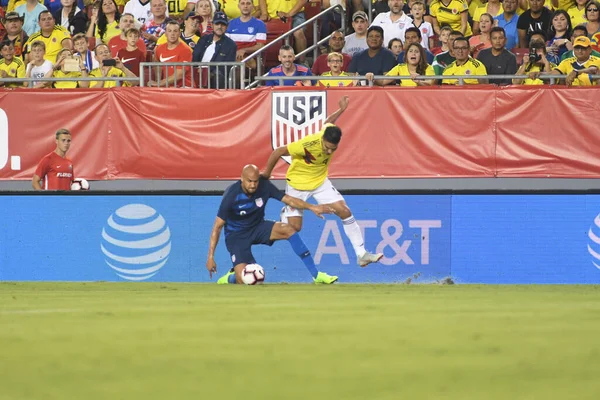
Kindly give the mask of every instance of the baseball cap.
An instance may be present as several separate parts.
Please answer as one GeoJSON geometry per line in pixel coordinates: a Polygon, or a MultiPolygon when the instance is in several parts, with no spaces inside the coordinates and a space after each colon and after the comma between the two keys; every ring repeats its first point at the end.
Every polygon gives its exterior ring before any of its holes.
{"type": "Polygon", "coordinates": [[[223,12],[216,12],[213,17],[213,24],[221,23],[226,24],[228,24],[228,19],[225,13],[223,12]]]}
{"type": "Polygon", "coordinates": [[[578,47],[576,46],[583,47],[591,47],[591,42],[589,38],[585,36],[580,36],[575,39],[573,43],[573,47],[578,47]]]}
{"type": "Polygon", "coordinates": [[[357,11],[353,14],[352,19],[352,21],[354,21],[358,18],[361,18],[368,22],[369,20],[367,14],[363,11],[357,11]]]}
{"type": "Polygon", "coordinates": [[[199,22],[203,22],[203,17],[198,14],[197,15],[194,11],[190,11],[192,12],[188,13],[185,19],[187,20],[187,19],[191,18],[199,20],[199,22]]]}
{"type": "Polygon", "coordinates": [[[16,20],[19,19],[23,21],[25,19],[16,12],[10,12],[5,15],[4,21],[16,20]]]}

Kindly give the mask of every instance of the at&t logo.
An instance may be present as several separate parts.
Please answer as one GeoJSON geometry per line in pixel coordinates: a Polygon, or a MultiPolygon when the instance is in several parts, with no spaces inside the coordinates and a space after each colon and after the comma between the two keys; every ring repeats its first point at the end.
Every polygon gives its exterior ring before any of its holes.
{"type": "Polygon", "coordinates": [[[137,281],[145,280],[153,276],[166,264],[171,248],[170,230],[164,218],[153,208],[143,204],[129,204],[118,209],[109,217],[102,231],[101,249],[105,257],[105,261],[120,277],[128,280],[137,281]]]}
{"type": "Polygon", "coordinates": [[[593,258],[592,262],[596,268],[600,269],[600,215],[595,217],[594,222],[590,227],[588,231],[588,236],[589,240],[588,245],[588,251],[593,258]]]}

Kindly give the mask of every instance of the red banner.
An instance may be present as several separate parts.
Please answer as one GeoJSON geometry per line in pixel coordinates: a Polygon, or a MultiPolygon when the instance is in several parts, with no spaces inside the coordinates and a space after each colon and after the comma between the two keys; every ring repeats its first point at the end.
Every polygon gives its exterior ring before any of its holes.
{"type": "MultiPolygon", "coordinates": [[[[336,88],[325,91],[310,88],[239,91],[186,90],[143,88],[123,88],[107,90],[14,90],[0,93],[0,179],[30,179],[39,160],[54,148],[54,131],[64,127],[73,131],[73,143],[69,156],[73,159],[77,176],[93,179],[237,179],[243,165],[250,163],[263,167],[273,148],[312,133],[321,126],[327,115],[335,111],[340,97],[350,95],[350,107],[337,122],[343,132],[343,138],[330,169],[330,176],[335,178],[426,177],[600,177],[598,158],[600,143],[595,137],[600,94],[597,88],[513,87],[472,86],[435,88],[336,88]]],[[[274,174],[282,178],[287,166],[282,161],[274,174]]]]}

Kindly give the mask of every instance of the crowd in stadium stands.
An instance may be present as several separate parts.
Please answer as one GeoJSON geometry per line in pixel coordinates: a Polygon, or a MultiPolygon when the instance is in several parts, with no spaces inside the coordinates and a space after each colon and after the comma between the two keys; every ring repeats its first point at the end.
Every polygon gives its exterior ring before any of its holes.
{"type": "Polygon", "coordinates": [[[318,50],[320,55],[313,59],[312,53],[299,54],[314,42],[312,26],[295,31],[290,38],[291,45],[282,45],[278,51],[265,52],[262,59],[269,68],[267,76],[280,77],[321,76],[325,78],[266,80],[265,85],[315,85],[324,86],[389,85],[416,86],[440,84],[456,85],[462,79],[465,84],[538,85],[551,83],[539,75],[567,75],[566,79],[554,82],[575,86],[596,85],[600,66],[600,1],[593,0],[407,0],[260,0],[0,0],[0,78],[32,78],[27,82],[10,82],[0,79],[0,86],[7,88],[93,88],[138,85],[141,62],[167,63],[164,67],[149,67],[145,85],[160,87],[226,87],[230,66],[212,65],[194,69],[169,63],[195,62],[228,63],[244,61],[250,75],[257,70],[257,57],[248,57],[262,48],[267,42],[300,25],[323,9],[340,4],[346,12],[347,30],[342,32],[342,13],[334,10],[319,19],[319,37],[332,36],[318,50]],[[51,82],[37,79],[54,77],[71,79],[51,82]],[[501,78],[484,78],[490,75],[511,75],[501,78]],[[427,79],[435,75],[443,75],[444,79],[427,79]],[[458,78],[467,75],[481,76],[477,78],[458,78]],[[350,79],[352,75],[362,76],[361,80],[350,79]],[[102,80],[77,80],[89,77],[102,80]]]}

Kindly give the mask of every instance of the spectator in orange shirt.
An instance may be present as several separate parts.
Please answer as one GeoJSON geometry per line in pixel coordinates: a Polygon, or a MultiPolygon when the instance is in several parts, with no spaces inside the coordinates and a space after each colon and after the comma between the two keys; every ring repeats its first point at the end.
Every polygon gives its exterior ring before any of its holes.
{"type": "MultiPolygon", "coordinates": [[[[166,23],[166,31],[167,43],[156,46],[154,57],[156,62],[170,63],[181,62],[192,62],[192,49],[184,42],[180,40],[180,29],[179,24],[175,21],[171,20],[166,23]]],[[[149,81],[147,86],[156,87],[192,87],[192,75],[191,68],[187,67],[178,67],[170,66],[161,69],[157,81],[149,81]]]]}

